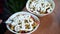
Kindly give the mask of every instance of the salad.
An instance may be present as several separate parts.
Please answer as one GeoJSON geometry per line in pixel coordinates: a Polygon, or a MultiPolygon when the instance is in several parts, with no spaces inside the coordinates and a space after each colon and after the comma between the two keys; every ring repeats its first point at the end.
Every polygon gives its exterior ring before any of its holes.
{"type": "Polygon", "coordinates": [[[36,29],[36,27],[39,25],[39,21],[35,19],[32,15],[29,14],[26,14],[26,12],[23,13],[21,14],[21,12],[20,13],[18,12],[18,14],[17,13],[10,17],[6,22],[10,30],[13,31],[14,33],[28,33],[31,32],[36,29]],[[24,14],[25,13],[25,14],[24,14]]]}
{"type": "Polygon", "coordinates": [[[38,14],[47,14],[52,12],[54,8],[53,6],[53,2],[51,3],[50,1],[46,0],[29,0],[26,5],[27,10],[31,12],[31,13],[38,14]]]}

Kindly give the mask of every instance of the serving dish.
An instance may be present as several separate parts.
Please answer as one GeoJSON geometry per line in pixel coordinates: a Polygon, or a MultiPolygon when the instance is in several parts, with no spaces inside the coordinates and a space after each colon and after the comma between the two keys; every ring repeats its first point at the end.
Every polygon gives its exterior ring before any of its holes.
{"type": "Polygon", "coordinates": [[[8,29],[9,30],[14,33],[17,34],[25,33],[26,34],[30,34],[36,30],[37,30],[38,26],[40,25],[40,21],[37,16],[34,15],[28,12],[21,11],[23,12],[18,12],[9,17],[7,21],[5,22],[8,29]]]}
{"type": "Polygon", "coordinates": [[[52,13],[55,7],[55,4],[53,0],[28,0],[28,2],[26,4],[26,8],[29,12],[41,17],[52,13]]]}

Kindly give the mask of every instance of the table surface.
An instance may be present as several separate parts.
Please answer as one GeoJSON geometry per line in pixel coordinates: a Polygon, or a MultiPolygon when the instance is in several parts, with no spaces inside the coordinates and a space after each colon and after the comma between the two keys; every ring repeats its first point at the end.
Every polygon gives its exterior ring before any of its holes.
{"type": "MultiPolygon", "coordinates": [[[[59,28],[60,24],[60,7],[59,9],[60,5],[60,0],[54,0],[55,4],[55,8],[53,12],[54,13],[52,13],[48,15],[43,17],[39,17],[40,21],[40,25],[36,31],[31,34],[60,34],[60,26],[59,28]]],[[[11,33],[8,29],[5,33],[6,34],[12,34],[12,31],[11,33]]],[[[22,9],[25,11],[26,11],[26,8],[22,9]]]]}

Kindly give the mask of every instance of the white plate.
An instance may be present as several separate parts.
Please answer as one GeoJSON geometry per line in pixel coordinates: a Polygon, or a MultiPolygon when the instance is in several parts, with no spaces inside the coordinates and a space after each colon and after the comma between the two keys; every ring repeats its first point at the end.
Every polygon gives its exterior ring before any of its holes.
{"type": "Polygon", "coordinates": [[[32,12],[31,12],[29,8],[28,8],[31,0],[28,0],[26,4],[26,9],[30,12],[36,15],[41,17],[52,13],[55,7],[55,4],[53,0],[45,0],[51,3],[53,8],[51,12],[46,14],[40,14],[32,12]]]}
{"type": "MultiPolygon", "coordinates": [[[[14,18],[16,15],[21,14],[25,14],[30,15],[35,19],[39,21],[39,23],[34,30],[28,33],[25,34],[30,34],[36,30],[37,30],[38,26],[39,28],[40,22],[40,21],[37,16],[34,15],[28,12],[21,11],[23,12],[18,12],[9,17],[7,21],[5,22],[6,24],[8,20],[14,18]]],[[[14,33],[16,34],[20,34],[22,33],[18,33],[13,31],[9,28],[8,24],[6,25],[8,29],[9,30],[14,33]]]]}

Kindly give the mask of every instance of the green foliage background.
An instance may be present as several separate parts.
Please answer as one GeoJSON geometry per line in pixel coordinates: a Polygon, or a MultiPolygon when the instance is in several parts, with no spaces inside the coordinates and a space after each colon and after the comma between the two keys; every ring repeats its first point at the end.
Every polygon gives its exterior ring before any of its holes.
{"type": "Polygon", "coordinates": [[[12,13],[14,13],[20,11],[25,7],[27,0],[6,0],[6,6],[8,10],[12,13]]]}

